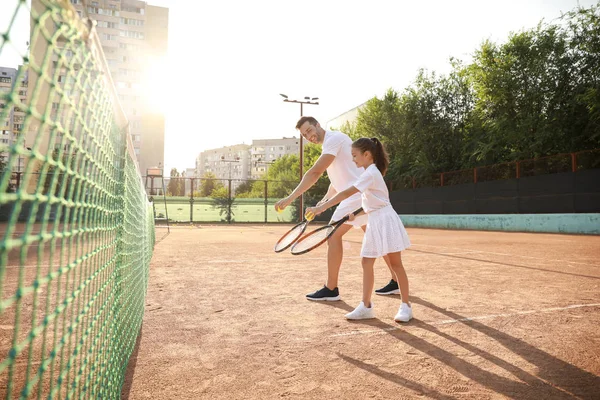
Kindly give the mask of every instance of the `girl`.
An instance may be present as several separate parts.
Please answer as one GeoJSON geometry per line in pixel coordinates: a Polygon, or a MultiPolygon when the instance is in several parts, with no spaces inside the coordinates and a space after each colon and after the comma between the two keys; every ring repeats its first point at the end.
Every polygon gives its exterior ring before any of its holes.
{"type": "Polygon", "coordinates": [[[360,138],[352,144],[352,153],[353,161],[359,168],[364,166],[365,170],[354,184],[347,189],[337,194],[328,201],[318,206],[307,208],[306,215],[317,215],[347,198],[358,192],[362,192],[362,208],[368,216],[368,222],[362,245],[361,253],[363,272],[363,292],[362,301],[356,309],[345,316],[350,320],[375,318],[371,297],[374,287],[374,272],[373,267],[376,258],[387,255],[391,263],[391,267],[399,284],[402,300],[399,310],[394,319],[399,322],[407,322],[413,317],[412,310],[409,300],[409,288],[408,279],[401,260],[401,252],[411,245],[406,231],[398,215],[394,210],[390,203],[388,190],[383,178],[389,165],[389,158],[381,142],[376,138],[360,138]]]}

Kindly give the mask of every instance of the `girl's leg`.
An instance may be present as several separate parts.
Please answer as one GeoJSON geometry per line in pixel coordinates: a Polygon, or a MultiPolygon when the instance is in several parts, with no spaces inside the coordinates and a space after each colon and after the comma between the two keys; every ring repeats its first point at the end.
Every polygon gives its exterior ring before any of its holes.
{"type": "Polygon", "coordinates": [[[396,281],[398,282],[401,294],[402,302],[410,305],[409,296],[409,284],[408,280],[407,275],[403,266],[401,256],[401,252],[396,252],[394,253],[389,253],[388,256],[390,261],[391,267],[394,272],[396,276],[396,281]]]}
{"type": "MultiPolygon", "coordinates": [[[[391,279],[394,279],[395,281],[395,277],[393,269],[391,268],[391,264],[388,256],[386,255],[384,256],[383,257],[385,262],[389,270],[391,275],[391,279]]],[[[362,232],[366,232],[366,225],[364,225],[360,228],[364,231],[362,232]]]]}
{"type": "Polygon", "coordinates": [[[363,302],[366,307],[371,308],[371,297],[374,287],[374,268],[375,258],[370,258],[362,257],[363,277],[363,302]]]}

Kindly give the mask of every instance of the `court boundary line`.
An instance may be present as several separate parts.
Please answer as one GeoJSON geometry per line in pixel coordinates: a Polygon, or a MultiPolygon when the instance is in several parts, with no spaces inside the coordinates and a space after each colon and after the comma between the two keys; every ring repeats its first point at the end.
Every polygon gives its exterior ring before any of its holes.
{"type": "MultiPolygon", "coordinates": [[[[562,311],[574,309],[593,307],[600,307],[600,303],[592,303],[588,304],[578,304],[562,307],[555,307],[543,309],[521,311],[510,313],[491,314],[457,319],[450,319],[434,321],[424,321],[422,322],[429,325],[440,326],[454,324],[463,322],[478,321],[500,318],[515,317],[525,315],[539,314],[557,311],[562,311]]],[[[402,325],[374,330],[375,329],[363,330],[358,330],[350,332],[344,332],[328,336],[331,338],[338,337],[354,336],[357,335],[384,334],[391,331],[414,327],[418,326],[411,326],[409,322],[407,325],[402,325]]]]}

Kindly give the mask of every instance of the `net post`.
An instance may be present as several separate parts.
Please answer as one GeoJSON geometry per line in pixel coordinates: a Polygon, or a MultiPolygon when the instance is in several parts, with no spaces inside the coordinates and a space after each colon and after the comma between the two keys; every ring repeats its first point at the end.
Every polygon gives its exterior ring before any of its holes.
{"type": "Polygon", "coordinates": [[[576,153],[571,153],[571,160],[572,168],[572,172],[576,172],[577,168],[577,160],[576,153]]]}

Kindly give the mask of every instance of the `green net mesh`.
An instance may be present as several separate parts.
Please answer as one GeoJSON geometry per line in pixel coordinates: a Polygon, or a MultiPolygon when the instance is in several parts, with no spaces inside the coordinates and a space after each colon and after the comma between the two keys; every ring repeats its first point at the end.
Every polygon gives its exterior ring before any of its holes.
{"type": "Polygon", "coordinates": [[[5,141],[0,142],[0,224],[3,234],[0,244],[0,398],[119,398],[126,368],[142,323],[149,265],[154,243],[154,220],[133,154],[127,122],[120,108],[97,35],[73,10],[68,1],[34,0],[30,7],[26,1],[15,1],[14,11],[3,2],[1,13],[13,13],[7,29],[1,25],[0,54],[15,48],[12,41],[17,14],[24,13],[31,16],[30,47],[13,77],[4,77],[0,83],[0,123],[5,141]]]}

